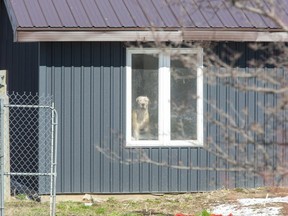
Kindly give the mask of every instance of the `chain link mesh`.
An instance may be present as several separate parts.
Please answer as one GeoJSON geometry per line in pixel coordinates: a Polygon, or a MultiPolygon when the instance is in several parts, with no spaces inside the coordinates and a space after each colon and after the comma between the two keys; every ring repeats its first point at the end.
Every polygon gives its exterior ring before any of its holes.
{"type": "MultiPolygon", "coordinates": [[[[53,135],[53,117],[52,96],[46,96],[33,95],[29,93],[23,94],[13,93],[8,95],[9,103],[4,103],[4,128],[4,149],[5,199],[11,201],[5,208],[6,215],[21,215],[21,211],[17,213],[17,209],[10,203],[16,201],[18,206],[21,203],[26,206],[26,202],[41,202],[41,196],[46,195],[51,195],[53,190],[51,186],[51,177],[53,174],[51,168],[53,161],[53,135]]],[[[49,208],[47,208],[48,214],[49,216],[49,208]]]]}

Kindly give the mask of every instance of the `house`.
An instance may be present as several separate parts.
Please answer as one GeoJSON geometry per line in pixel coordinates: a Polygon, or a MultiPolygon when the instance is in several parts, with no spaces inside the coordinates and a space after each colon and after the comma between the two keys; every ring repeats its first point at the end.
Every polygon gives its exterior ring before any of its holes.
{"type": "MultiPolygon", "coordinates": [[[[238,187],[255,187],[266,183],[258,177],[247,177],[246,173],[232,173],[214,168],[220,159],[203,148],[209,136],[221,143],[222,138],[217,135],[220,129],[206,122],[205,115],[212,108],[204,102],[213,99],[218,106],[227,107],[227,98],[234,98],[236,110],[250,103],[252,119],[258,118],[256,103],[260,100],[255,93],[242,98],[239,92],[223,87],[208,86],[203,77],[203,56],[212,41],[220,56],[225,46],[245,54],[236,62],[235,67],[249,68],[248,60],[252,57],[257,58],[261,55],[248,47],[247,42],[288,42],[288,36],[281,27],[267,17],[237,8],[222,0],[203,2],[198,1],[128,0],[1,0],[0,41],[0,70],[8,70],[8,91],[27,92],[53,95],[59,117],[57,194],[80,193],[160,193],[198,191],[205,191],[225,186],[238,187]],[[136,97],[141,95],[150,97],[150,134],[148,138],[144,135],[138,139],[132,129],[132,111],[136,97]],[[192,56],[195,61],[193,71],[197,74],[196,78],[191,79],[184,85],[179,85],[170,75],[170,68],[186,70],[182,63],[173,58],[173,52],[183,56],[192,56]],[[170,48],[167,53],[156,46],[149,47],[149,42],[170,44],[184,42],[202,42],[207,47],[181,48],[170,48]],[[179,112],[169,104],[172,99],[180,106],[184,104],[184,109],[179,112]],[[190,117],[185,124],[177,118],[184,113],[190,117]],[[192,167],[190,169],[175,169],[173,165],[192,167]],[[134,162],[142,156],[146,157],[146,161],[134,162]],[[181,132],[173,124],[185,127],[181,132]],[[191,97],[190,91],[198,96],[191,97]]],[[[279,0],[282,9],[280,14],[284,23],[288,25],[288,6],[285,0],[279,0]]]]}

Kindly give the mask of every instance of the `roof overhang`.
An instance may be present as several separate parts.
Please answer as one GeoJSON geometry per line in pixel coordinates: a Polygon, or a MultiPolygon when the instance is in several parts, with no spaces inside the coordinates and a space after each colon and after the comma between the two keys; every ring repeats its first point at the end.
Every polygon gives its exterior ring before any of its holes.
{"type": "Polygon", "coordinates": [[[288,42],[288,33],[286,32],[267,31],[235,30],[168,30],[164,31],[142,30],[99,30],[95,31],[91,30],[51,30],[39,30],[35,29],[31,30],[23,29],[17,29],[14,36],[15,41],[22,42],[41,42],[64,41],[128,41],[126,42],[133,41],[172,41],[176,42],[187,41],[223,41],[256,42],[288,42]]]}

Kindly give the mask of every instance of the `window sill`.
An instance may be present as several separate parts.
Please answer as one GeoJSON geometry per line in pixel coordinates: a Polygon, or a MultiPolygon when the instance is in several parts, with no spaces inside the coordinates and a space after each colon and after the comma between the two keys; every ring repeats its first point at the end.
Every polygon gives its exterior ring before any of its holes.
{"type": "Polygon", "coordinates": [[[126,147],[129,148],[136,148],[155,147],[203,147],[203,142],[202,142],[195,140],[178,140],[168,141],[150,140],[131,140],[126,142],[126,147]]]}

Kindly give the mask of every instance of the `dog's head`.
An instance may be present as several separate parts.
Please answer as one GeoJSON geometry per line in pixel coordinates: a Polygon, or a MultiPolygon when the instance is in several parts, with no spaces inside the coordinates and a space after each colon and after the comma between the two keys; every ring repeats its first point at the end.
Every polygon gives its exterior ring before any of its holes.
{"type": "Polygon", "coordinates": [[[136,102],[138,107],[139,108],[147,110],[148,109],[149,99],[147,96],[139,96],[136,98],[136,102]]]}

